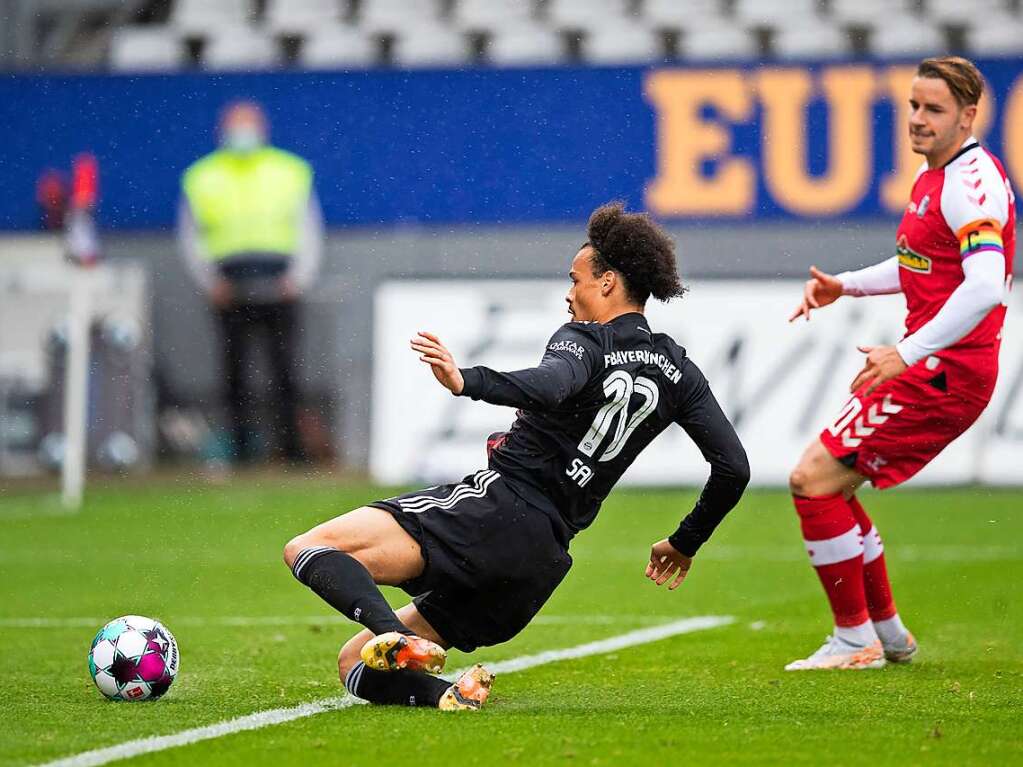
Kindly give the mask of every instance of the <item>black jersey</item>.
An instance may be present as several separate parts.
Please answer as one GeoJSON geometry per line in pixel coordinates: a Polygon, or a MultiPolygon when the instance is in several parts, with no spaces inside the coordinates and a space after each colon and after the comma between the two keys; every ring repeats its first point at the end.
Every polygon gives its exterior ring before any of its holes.
{"type": "Polygon", "coordinates": [[[489,464],[527,499],[539,506],[557,511],[552,515],[565,541],[592,523],[603,500],[641,451],[671,423],[679,424],[695,442],[711,466],[710,476],[696,505],[669,540],[682,553],[692,556],[741,496],[750,476],[747,458],[737,435],[716,401],[704,376],[677,343],[665,334],[652,332],[643,314],[630,312],[605,323],[569,322],[553,335],[538,367],[512,372],[498,372],[482,366],[462,369],[465,396],[495,404],[520,408],[509,432],[493,442],[489,464]]]}

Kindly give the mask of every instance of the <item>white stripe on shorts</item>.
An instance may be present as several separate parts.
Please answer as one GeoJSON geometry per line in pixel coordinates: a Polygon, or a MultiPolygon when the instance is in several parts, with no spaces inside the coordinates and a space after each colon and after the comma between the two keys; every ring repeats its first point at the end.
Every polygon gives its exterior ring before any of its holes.
{"type": "Polygon", "coordinates": [[[442,499],[432,498],[426,498],[409,503],[405,501],[399,502],[403,510],[412,513],[421,513],[431,508],[450,509],[462,501],[471,498],[479,498],[485,496],[490,485],[500,477],[496,472],[488,473],[484,476],[477,479],[474,485],[463,485],[459,487],[446,497],[442,499]]]}
{"type": "Polygon", "coordinates": [[[485,496],[488,489],[500,476],[496,471],[486,470],[477,473],[473,479],[473,484],[460,483],[453,491],[443,498],[437,498],[429,496],[416,496],[398,501],[398,505],[406,512],[415,513],[421,513],[432,508],[450,509],[463,500],[470,498],[479,498],[485,496]]]}
{"type": "MultiPolygon", "coordinates": [[[[452,496],[465,490],[475,490],[479,488],[481,483],[488,477],[492,475],[496,475],[496,471],[486,468],[474,473],[472,485],[463,482],[459,482],[452,491],[442,498],[438,498],[431,495],[413,495],[398,501],[402,508],[414,506],[424,503],[428,503],[447,502],[452,496]]],[[[437,488],[430,488],[433,490],[437,488]]]]}

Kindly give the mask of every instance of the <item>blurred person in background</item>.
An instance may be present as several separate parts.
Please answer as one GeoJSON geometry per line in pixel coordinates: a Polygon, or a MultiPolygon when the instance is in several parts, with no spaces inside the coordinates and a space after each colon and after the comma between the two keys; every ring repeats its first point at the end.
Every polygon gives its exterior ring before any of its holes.
{"type": "Polygon", "coordinates": [[[267,119],[257,103],[237,102],[224,109],[219,126],[220,148],[193,163],[184,173],[178,223],[179,248],[189,270],[212,307],[220,325],[226,377],[226,391],[235,459],[248,462],[258,453],[250,418],[254,408],[246,370],[252,370],[251,349],[256,336],[265,335],[269,352],[271,384],[270,395],[278,448],[286,460],[303,460],[297,422],[297,396],[295,361],[299,300],[318,270],[323,244],[323,223],[310,165],[300,157],[269,145],[267,119]]]}

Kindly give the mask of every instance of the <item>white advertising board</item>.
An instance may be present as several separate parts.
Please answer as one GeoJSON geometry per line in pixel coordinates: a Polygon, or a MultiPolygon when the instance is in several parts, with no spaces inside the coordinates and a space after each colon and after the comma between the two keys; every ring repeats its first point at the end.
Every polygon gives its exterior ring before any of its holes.
{"type": "MultiPolygon", "coordinates": [[[[892,343],[901,336],[906,305],[901,296],[844,299],[815,314],[811,322],[786,322],[801,295],[802,281],[716,280],[696,283],[684,299],[665,305],[651,300],[647,307],[651,328],[674,336],[703,371],[749,452],[754,485],[782,485],[806,445],[837,416],[848,397],[848,386],[864,362],[856,345],[892,343]]],[[[537,365],[549,337],[568,317],[564,298],[567,280],[400,280],[383,284],[375,295],[373,384],[370,469],[375,480],[389,484],[452,482],[485,464],[485,439],[490,432],[506,429],[514,418],[514,410],[450,396],[408,346],[417,330],[436,332],[462,367],[482,365],[505,371],[537,365]]],[[[915,484],[967,483],[1023,484],[1023,307],[1017,295],[1010,303],[1001,358],[1001,374],[994,398],[981,420],[911,481],[915,484]]],[[[703,484],[709,468],[681,429],[669,428],[641,455],[622,482],[646,485],[703,484]]]]}

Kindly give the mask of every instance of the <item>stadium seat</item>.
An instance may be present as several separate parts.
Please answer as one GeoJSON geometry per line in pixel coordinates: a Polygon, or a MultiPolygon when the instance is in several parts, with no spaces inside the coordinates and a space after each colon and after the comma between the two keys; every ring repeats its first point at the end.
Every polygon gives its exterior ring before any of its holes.
{"type": "Polygon", "coordinates": [[[238,28],[250,22],[253,14],[253,5],[251,0],[219,0],[213,3],[206,0],[175,0],[171,15],[171,24],[187,34],[205,37],[224,28],[238,28]]]}
{"type": "Polygon", "coordinates": [[[269,0],[264,17],[265,23],[270,30],[283,34],[303,34],[340,21],[342,13],[341,3],[337,0],[269,0]]]}
{"type": "Polygon", "coordinates": [[[793,23],[797,24],[809,19],[814,19],[818,13],[818,5],[817,0],[736,0],[734,8],[735,17],[742,24],[749,26],[782,27],[793,23]]]}
{"type": "Polygon", "coordinates": [[[641,17],[654,27],[675,29],[688,26],[710,27],[734,22],[726,20],[722,14],[722,3],[718,0],[693,0],[683,3],[678,0],[646,0],[641,7],[641,17]]]}
{"type": "Polygon", "coordinates": [[[112,34],[109,51],[109,63],[112,69],[123,71],[139,71],[170,70],[178,68],[183,64],[184,50],[181,38],[177,30],[163,26],[127,26],[116,29],[112,34]]]}
{"type": "Polygon", "coordinates": [[[680,51],[682,57],[688,59],[706,60],[727,59],[743,59],[756,57],[760,52],[756,37],[750,30],[739,27],[733,23],[725,26],[716,25],[708,27],[698,26],[684,27],[680,51]]]}
{"type": "Polygon", "coordinates": [[[909,13],[913,10],[913,0],[830,0],[830,15],[836,22],[841,23],[874,27],[873,26],[885,23],[886,17],[892,14],[899,16],[909,13]]]}
{"type": "Polygon", "coordinates": [[[772,49],[777,56],[783,58],[832,58],[852,55],[852,42],[847,31],[836,25],[814,21],[814,23],[795,23],[784,26],[776,30],[772,38],[772,49]]]}
{"type": "Polygon", "coordinates": [[[452,22],[463,30],[490,30],[511,24],[523,24],[531,22],[534,17],[534,8],[532,3],[521,0],[458,0],[452,12],[452,22]]]}
{"type": "Polygon", "coordinates": [[[627,0],[548,0],[546,7],[546,17],[548,24],[560,29],[591,29],[600,26],[612,26],[618,24],[631,15],[627,0]]]}
{"type": "Polygon", "coordinates": [[[252,69],[268,68],[278,65],[281,60],[281,52],[275,39],[266,33],[251,27],[237,27],[217,31],[215,36],[208,41],[203,52],[203,68],[213,70],[252,69]]]}
{"type": "Polygon", "coordinates": [[[424,24],[436,24],[439,14],[439,6],[435,0],[362,0],[359,4],[359,12],[357,23],[362,29],[374,33],[399,33],[405,30],[414,30],[424,24]]]}
{"type": "Polygon", "coordinates": [[[1003,12],[1002,13],[976,19],[965,31],[965,43],[968,50],[975,55],[1007,55],[1018,56],[1023,55],[1023,19],[1016,15],[1003,12]]]}
{"type": "Polygon", "coordinates": [[[869,47],[873,54],[879,56],[916,56],[941,55],[948,52],[948,42],[943,31],[933,24],[919,17],[889,15],[882,20],[878,20],[871,30],[869,47]]]}
{"type": "Polygon", "coordinates": [[[566,57],[565,45],[561,35],[546,27],[535,24],[521,24],[495,30],[487,46],[486,55],[489,62],[499,65],[540,65],[562,62],[566,57]]]}
{"type": "Polygon", "coordinates": [[[963,0],[926,0],[926,17],[933,22],[957,25],[984,21],[985,17],[1004,13],[1006,9],[1005,0],[971,0],[967,3],[963,0]]]}
{"type": "Polygon", "coordinates": [[[464,64],[471,59],[469,42],[464,33],[454,27],[436,24],[423,24],[412,30],[408,30],[395,38],[392,52],[394,63],[399,66],[410,67],[464,64]]]}
{"type": "Polygon", "coordinates": [[[375,65],[380,60],[380,49],[377,38],[346,25],[333,24],[320,29],[306,37],[299,52],[298,60],[303,67],[321,69],[341,68],[339,69],[368,67],[375,65]]]}
{"type": "Polygon", "coordinates": [[[584,59],[590,63],[607,65],[618,64],[631,64],[658,61],[665,58],[665,54],[663,36],[657,31],[643,24],[632,22],[624,22],[613,25],[604,25],[589,30],[583,42],[584,59]]]}

